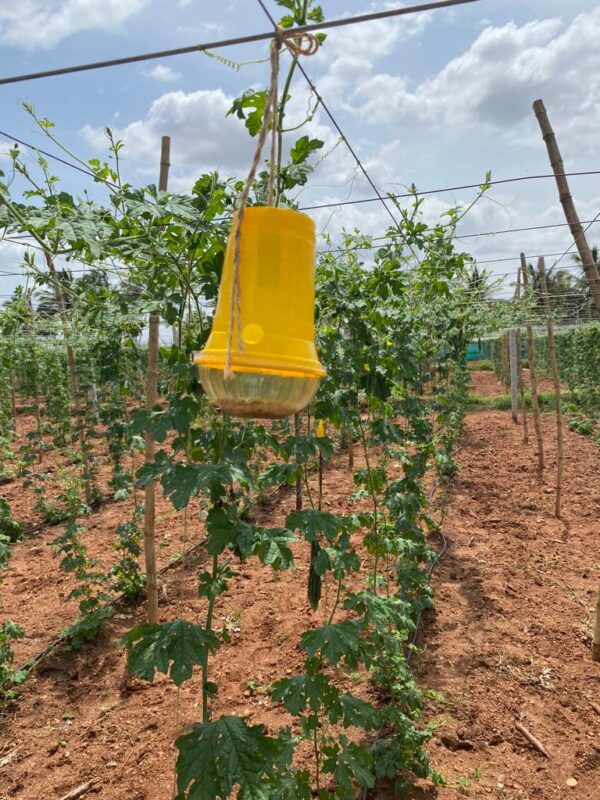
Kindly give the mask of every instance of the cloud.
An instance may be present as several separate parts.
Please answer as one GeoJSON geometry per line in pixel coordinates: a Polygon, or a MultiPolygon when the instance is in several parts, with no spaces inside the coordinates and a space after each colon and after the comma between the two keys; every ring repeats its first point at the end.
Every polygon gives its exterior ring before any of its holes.
{"type": "Polygon", "coordinates": [[[158,64],[151,69],[141,73],[145,76],[161,82],[172,82],[178,80],[182,74],[174,70],[171,67],[160,64],[158,64]]]}
{"type": "Polygon", "coordinates": [[[543,97],[554,118],[564,123],[573,137],[576,133],[584,138],[585,146],[595,140],[600,118],[600,52],[596,46],[600,36],[600,9],[578,15],[566,28],[560,19],[535,20],[518,27],[513,21],[499,27],[487,26],[464,53],[448,62],[436,75],[411,89],[405,76],[394,74],[369,75],[345,95],[344,109],[374,125],[411,126],[418,122],[444,130],[451,128],[455,131],[474,125],[482,126],[489,131],[500,131],[507,139],[519,144],[538,144],[537,132],[533,126],[531,105],[534,99],[543,97]],[[587,53],[584,60],[576,56],[581,52],[587,53]]]}
{"type": "Polygon", "coordinates": [[[3,3],[0,9],[0,43],[19,47],[27,50],[50,49],[67,37],[77,32],[94,30],[113,31],[117,30],[130,18],[150,4],[150,0],[74,0],[23,0],[17,4],[3,3]]]}
{"type": "MultiPolygon", "coordinates": [[[[170,185],[173,190],[187,191],[201,172],[217,170],[226,176],[246,177],[257,143],[256,138],[251,138],[243,122],[234,116],[226,116],[235,99],[220,89],[189,92],[179,90],[168,92],[155,99],[144,116],[125,125],[112,127],[115,137],[126,142],[122,155],[124,163],[141,176],[154,178],[161,137],[168,134],[171,138],[171,169],[170,185]]],[[[309,183],[340,183],[340,175],[346,176],[355,167],[344,146],[335,147],[339,136],[316,115],[301,130],[284,138],[284,148],[290,148],[298,136],[305,135],[323,140],[324,146],[314,160],[323,162],[309,183]]],[[[309,91],[300,84],[286,118],[286,125],[292,128],[305,122],[309,105],[309,91]]],[[[107,149],[104,129],[85,124],[79,133],[98,153],[107,149]]],[[[269,146],[267,142],[263,151],[262,162],[267,160],[269,146]]],[[[284,160],[289,156],[285,151],[284,160]]]]}
{"type": "MultiPolygon", "coordinates": [[[[314,59],[317,64],[326,65],[327,69],[326,75],[320,79],[319,86],[328,97],[345,89],[356,86],[360,79],[371,74],[376,63],[393,53],[399,41],[419,38],[434,18],[429,12],[411,16],[381,20],[350,26],[329,32],[325,45],[314,59]]],[[[397,3],[372,3],[368,10],[373,11],[396,7],[397,3]]]]}
{"type": "MultiPolygon", "coordinates": [[[[126,162],[144,175],[155,173],[162,135],[170,135],[172,141],[171,152],[173,188],[189,188],[193,181],[194,176],[204,171],[218,169],[226,174],[243,175],[248,168],[255,145],[241,121],[225,115],[234,100],[219,89],[190,92],[175,91],[164,94],[153,101],[145,117],[134,121],[123,127],[114,129],[115,136],[124,141],[126,146],[123,155],[126,162]]],[[[106,145],[103,130],[86,124],[80,131],[86,141],[96,148],[104,150],[106,145]]]]}

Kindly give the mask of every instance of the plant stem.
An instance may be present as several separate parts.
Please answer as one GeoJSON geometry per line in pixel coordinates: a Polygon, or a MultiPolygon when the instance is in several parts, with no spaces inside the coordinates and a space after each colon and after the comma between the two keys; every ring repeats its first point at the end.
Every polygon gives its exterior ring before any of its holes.
{"type": "Polygon", "coordinates": [[[328,620],[327,625],[330,625],[332,622],[339,603],[341,597],[342,583],[342,579],[340,578],[337,584],[337,589],[336,596],[332,610],[328,620]]]}
{"type": "MultiPolygon", "coordinates": [[[[368,474],[369,486],[373,507],[374,517],[373,530],[376,540],[378,539],[378,508],[376,495],[373,486],[371,476],[371,471],[366,438],[362,421],[359,414],[358,422],[365,459],[368,474]]],[[[377,581],[380,552],[376,546],[376,548],[373,569],[373,585],[374,593],[377,594],[377,581]]]]}
{"type": "Polygon", "coordinates": [[[315,508],[309,483],[308,478],[308,470],[306,464],[305,464],[303,469],[304,479],[305,484],[309,501],[311,508],[315,508]]]}
{"type": "MultiPolygon", "coordinates": [[[[210,718],[210,714],[208,702],[208,693],[207,689],[208,679],[208,650],[205,650],[203,661],[201,669],[202,675],[202,715],[203,723],[207,723],[210,718]]],[[[216,593],[213,592],[209,599],[206,618],[205,630],[209,633],[212,629],[212,624],[214,608],[216,600],[216,593]]],[[[214,555],[212,565],[212,581],[216,581],[218,566],[218,556],[214,555]]]]}
{"type": "MultiPolygon", "coordinates": [[[[298,60],[298,55],[294,55],[284,84],[278,112],[277,125],[277,142],[276,189],[274,201],[275,208],[279,206],[282,190],[280,181],[283,147],[283,123],[287,98],[293,76],[295,72],[298,60]]],[[[302,11],[302,17],[298,25],[306,25],[306,18],[309,0],[304,0],[302,11]]]]}
{"type": "Polygon", "coordinates": [[[314,730],[313,740],[314,748],[315,759],[316,773],[316,785],[317,793],[320,793],[320,756],[318,742],[318,723],[314,730]]]}

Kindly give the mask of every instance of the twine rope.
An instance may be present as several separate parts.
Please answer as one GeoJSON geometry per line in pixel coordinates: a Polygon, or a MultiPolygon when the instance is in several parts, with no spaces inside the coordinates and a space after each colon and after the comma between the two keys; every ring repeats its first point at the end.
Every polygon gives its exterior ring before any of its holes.
{"type": "Polygon", "coordinates": [[[270,129],[271,132],[271,147],[267,189],[267,206],[273,206],[277,133],[279,63],[280,51],[283,45],[296,57],[303,55],[314,55],[319,49],[319,41],[313,34],[307,33],[294,35],[294,31],[280,29],[272,41],[270,51],[271,80],[262,123],[253,160],[240,197],[239,205],[235,218],[233,268],[229,320],[224,378],[230,381],[235,375],[232,366],[233,337],[237,334],[237,352],[243,354],[244,348],[241,326],[241,289],[240,274],[241,230],[248,199],[260,163],[261,155],[270,129]]]}

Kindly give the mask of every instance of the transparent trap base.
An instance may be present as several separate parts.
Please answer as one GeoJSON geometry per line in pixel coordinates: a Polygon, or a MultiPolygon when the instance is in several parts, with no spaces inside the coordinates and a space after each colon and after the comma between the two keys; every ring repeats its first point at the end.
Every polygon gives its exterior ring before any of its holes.
{"type": "Polygon", "coordinates": [[[232,379],[225,379],[223,370],[199,366],[199,376],[203,387],[210,400],[224,411],[235,417],[264,418],[271,419],[287,417],[304,409],[315,396],[320,382],[320,378],[280,376],[268,374],[244,372],[236,372],[232,379]]]}

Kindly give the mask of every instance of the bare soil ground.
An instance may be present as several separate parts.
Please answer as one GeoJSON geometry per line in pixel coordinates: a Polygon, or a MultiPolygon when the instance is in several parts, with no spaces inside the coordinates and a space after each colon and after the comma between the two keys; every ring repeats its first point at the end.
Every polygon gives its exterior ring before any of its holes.
{"type": "MultiPolygon", "coordinates": [[[[461,468],[450,489],[444,527],[449,547],[433,578],[437,611],[427,619],[422,634],[423,653],[414,661],[420,685],[440,690],[446,697],[430,718],[441,723],[430,749],[435,764],[448,777],[449,787],[422,793],[426,798],[494,798],[510,800],[600,800],[600,717],[593,705],[600,706],[600,665],[589,660],[595,598],[600,580],[600,482],[600,451],[592,440],[565,429],[565,476],[562,520],[554,518],[556,456],[554,415],[542,416],[547,470],[541,482],[538,478],[535,439],[530,418],[531,443],[522,444],[522,427],[512,424],[509,411],[469,413],[456,458],[461,468]],[[521,723],[550,753],[549,759],[538,753],[515,727],[521,723]]],[[[472,373],[473,391],[483,395],[481,384],[490,387],[490,373],[472,373]]]]}
{"type": "MultiPolygon", "coordinates": [[[[543,417],[548,467],[541,483],[536,476],[535,444],[523,445],[520,428],[511,423],[509,412],[469,413],[457,458],[462,469],[447,492],[444,527],[449,547],[433,576],[438,608],[423,621],[420,639],[422,651],[413,661],[421,685],[442,691],[446,700],[429,705],[428,718],[440,724],[430,748],[434,763],[448,778],[448,787],[416,786],[413,798],[494,798],[498,800],[600,800],[600,719],[592,704],[600,705],[600,665],[590,662],[589,648],[594,600],[600,576],[600,537],[598,532],[600,452],[592,440],[566,430],[564,518],[553,518],[555,454],[553,416],[543,417]],[[514,727],[519,721],[549,750],[549,760],[537,752],[514,727]]],[[[0,723],[0,799],[55,800],[86,781],[97,778],[94,796],[109,800],[165,800],[172,796],[175,737],[200,714],[198,677],[178,689],[161,676],[152,685],[126,679],[124,657],[117,644],[122,634],[143,619],[143,608],[121,608],[100,638],[77,653],[54,654],[45,660],[25,686],[22,698],[0,723]]],[[[297,572],[278,575],[252,561],[237,566],[239,574],[218,610],[218,624],[228,627],[233,641],[214,658],[211,678],[221,685],[214,712],[246,714],[273,729],[289,722],[286,713],[269,701],[264,690],[274,679],[297,671],[303,658],[296,645],[302,629],[320,622],[333,601],[332,590],[324,591],[323,608],[312,618],[306,604],[307,547],[297,546],[297,572]]],[[[64,600],[72,586],[52,557],[50,543],[58,531],[56,527],[14,547],[9,571],[0,589],[0,618],[10,617],[24,625],[28,636],[16,646],[18,664],[40,649],[75,617],[75,609],[64,600]]],[[[204,610],[195,588],[207,554],[198,546],[184,562],[165,573],[161,593],[161,619],[196,618],[204,610]]],[[[173,512],[169,503],[160,499],[157,513],[161,563],[203,541],[203,522],[173,512]]],[[[108,555],[116,524],[129,516],[126,503],[99,508],[87,522],[86,545],[101,559],[108,555]]],[[[357,508],[348,498],[353,486],[345,463],[337,458],[325,478],[325,508],[342,513],[357,508]]],[[[294,504],[293,492],[283,491],[257,515],[264,524],[279,525],[294,504]]],[[[486,373],[473,373],[473,391],[482,395],[480,380],[490,381],[486,373]]],[[[341,677],[354,692],[357,676],[349,674],[341,677]]],[[[384,787],[375,793],[380,799],[390,795],[384,787]]]]}
{"type": "MultiPolygon", "coordinates": [[[[503,394],[507,394],[511,391],[505,385],[500,383],[493,371],[479,371],[475,370],[471,372],[471,391],[479,396],[488,398],[503,394]]],[[[555,389],[552,380],[548,378],[538,376],[538,392],[551,392],[555,389]]],[[[530,380],[528,369],[523,369],[523,376],[526,386],[529,387],[530,380]]]]}

